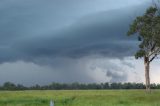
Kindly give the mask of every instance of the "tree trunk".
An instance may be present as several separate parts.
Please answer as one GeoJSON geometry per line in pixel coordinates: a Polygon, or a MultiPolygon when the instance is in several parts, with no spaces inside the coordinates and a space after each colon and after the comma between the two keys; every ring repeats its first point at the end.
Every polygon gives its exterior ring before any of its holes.
{"type": "Polygon", "coordinates": [[[150,89],[150,77],[149,72],[150,66],[149,57],[144,57],[144,61],[145,69],[145,73],[146,87],[146,91],[148,92],[152,91],[150,89]]]}

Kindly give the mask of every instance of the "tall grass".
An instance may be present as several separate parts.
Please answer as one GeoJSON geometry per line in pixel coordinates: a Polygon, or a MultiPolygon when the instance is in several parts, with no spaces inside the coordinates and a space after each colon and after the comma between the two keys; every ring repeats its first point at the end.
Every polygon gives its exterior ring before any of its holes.
{"type": "Polygon", "coordinates": [[[55,106],[160,106],[160,90],[153,90],[151,94],[147,94],[144,90],[67,90],[57,91],[53,90],[55,91],[1,91],[0,94],[0,106],[49,106],[50,100],[54,100],[55,104],[55,106]]]}

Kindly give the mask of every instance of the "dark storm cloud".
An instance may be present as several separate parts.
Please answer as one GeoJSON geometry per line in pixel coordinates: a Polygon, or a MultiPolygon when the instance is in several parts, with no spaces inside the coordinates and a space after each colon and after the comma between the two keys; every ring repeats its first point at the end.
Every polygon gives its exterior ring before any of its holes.
{"type": "Polygon", "coordinates": [[[0,81],[13,81],[17,82],[22,81],[21,83],[29,84],[36,83],[44,84],[52,81],[63,82],[102,82],[109,81],[113,82],[120,81],[126,81],[128,78],[125,69],[121,68],[117,65],[120,64],[125,67],[134,68],[132,64],[122,60],[127,56],[132,56],[137,48],[137,43],[136,37],[131,38],[126,36],[129,25],[135,17],[143,13],[145,9],[149,6],[147,0],[107,0],[55,0],[1,0],[0,4],[0,63],[1,77],[0,81]],[[110,60],[117,58],[122,61],[119,63],[110,62],[110,60]],[[105,79],[109,77],[111,79],[105,79]]]}
{"type": "MultiPolygon", "coordinates": [[[[132,20],[135,16],[134,15],[140,14],[144,11],[145,7],[141,5],[140,6],[136,6],[119,9],[109,10],[101,12],[97,12],[83,15],[77,19],[72,23],[68,26],[65,26],[59,30],[49,32],[44,35],[45,31],[49,31],[48,27],[55,26],[63,22],[56,24],[58,19],[54,16],[53,20],[54,22],[52,26],[52,20],[53,19],[47,18],[51,20],[47,22],[47,23],[51,22],[51,24],[46,28],[44,23],[44,27],[40,26],[36,19],[40,14],[39,10],[36,17],[35,11],[36,8],[30,9],[23,7],[17,4],[13,3],[17,7],[11,6],[7,10],[2,12],[3,16],[9,11],[17,11],[18,16],[9,14],[7,15],[11,15],[11,20],[8,19],[5,24],[7,28],[1,28],[2,42],[4,42],[4,46],[2,43],[2,48],[0,48],[1,54],[1,62],[18,60],[33,61],[36,59],[46,57],[64,57],[79,58],[84,56],[93,55],[101,55],[109,57],[115,57],[122,58],[126,56],[131,56],[135,52],[137,41],[127,37],[126,34],[129,25],[132,20]],[[48,29],[43,31],[42,27],[48,29]],[[33,20],[35,23],[32,27],[33,20]],[[31,10],[33,12],[27,12],[31,10]],[[21,25],[24,28],[20,28],[21,25]],[[41,35],[40,32],[44,32],[41,35]]],[[[53,15],[56,12],[53,8],[53,15]]],[[[31,1],[32,5],[36,2],[31,1]]],[[[56,3],[62,3],[57,1],[56,1],[56,3]]],[[[59,15],[60,13],[55,14],[59,15]]],[[[27,6],[30,4],[26,4],[27,6]]],[[[59,8],[61,7],[56,7],[59,8]]],[[[39,20],[42,18],[38,19],[39,20]]],[[[69,22],[71,21],[66,21],[69,22]]]]}

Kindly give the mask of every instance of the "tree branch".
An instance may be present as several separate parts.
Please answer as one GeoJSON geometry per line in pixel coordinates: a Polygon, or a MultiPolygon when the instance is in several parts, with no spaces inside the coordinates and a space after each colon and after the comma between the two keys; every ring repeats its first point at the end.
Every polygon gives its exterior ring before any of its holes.
{"type": "Polygon", "coordinates": [[[149,53],[149,57],[155,54],[156,52],[157,56],[160,52],[160,48],[158,47],[157,47],[149,53]]]}
{"type": "Polygon", "coordinates": [[[148,61],[151,62],[157,57],[157,54],[156,54],[148,61]]]}

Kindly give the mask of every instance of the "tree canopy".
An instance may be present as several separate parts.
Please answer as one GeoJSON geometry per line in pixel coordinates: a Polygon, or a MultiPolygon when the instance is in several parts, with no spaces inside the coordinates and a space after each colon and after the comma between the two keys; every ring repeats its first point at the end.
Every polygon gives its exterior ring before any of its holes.
{"type": "Polygon", "coordinates": [[[159,10],[155,7],[149,7],[151,8],[147,9],[146,13],[142,16],[137,17],[134,21],[130,26],[130,30],[128,31],[128,35],[138,34],[138,39],[141,43],[139,45],[140,50],[135,54],[135,56],[137,59],[145,56],[150,57],[151,57],[149,61],[151,62],[160,52],[160,17],[158,11],[159,10]]]}
{"type": "MultiPolygon", "coordinates": [[[[84,83],[76,83],[78,82],[72,83],[56,83],[54,82],[50,84],[46,85],[38,85],[38,84],[31,86],[27,86],[27,87],[23,85],[19,84],[15,84],[11,82],[5,82],[1,87],[0,85],[0,90],[14,90],[12,91],[17,90],[83,90],[94,89],[92,90],[101,89],[145,89],[145,85],[142,83],[108,83],[110,82],[102,83],[86,83],[88,84],[84,83]]],[[[160,89],[160,84],[151,84],[151,88],[154,89],[160,89]]]]}

